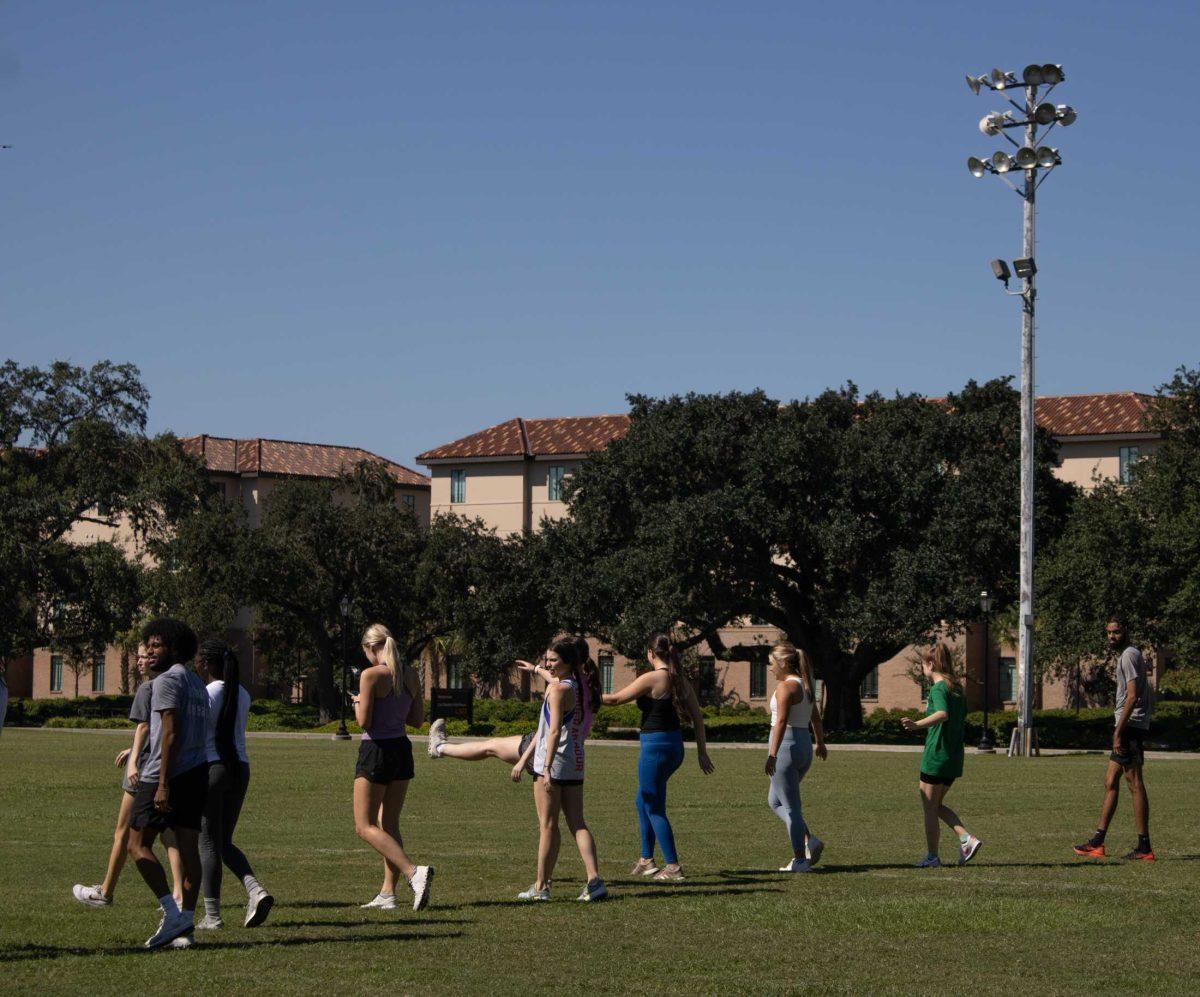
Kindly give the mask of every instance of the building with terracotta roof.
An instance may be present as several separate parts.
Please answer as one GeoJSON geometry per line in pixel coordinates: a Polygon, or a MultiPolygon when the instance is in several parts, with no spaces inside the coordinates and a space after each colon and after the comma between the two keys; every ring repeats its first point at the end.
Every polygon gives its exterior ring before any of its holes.
{"type": "MultiPolygon", "coordinates": [[[[250,528],[258,527],[263,500],[282,481],[291,479],[332,480],[364,461],[381,464],[395,482],[396,502],[410,509],[424,527],[430,520],[430,479],[421,473],[360,448],[256,438],[224,438],[205,434],[181,439],[184,451],[202,460],[213,486],[227,499],[243,506],[250,528]]],[[[13,696],[23,694],[37,697],[70,696],[75,693],[74,676],[66,669],[64,658],[45,647],[34,652],[28,691],[13,689],[13,696]]],[[[252,625],[251,610],[243,609],[229,636],[235,644],[244,670],[244,682],[256,695],[267,689],[267,668],[248,636],[252,625]]],[[[122,651],[112,646],[80,680],[79,694],[84,696],[119,693],[122,651]]],[[[70,539],[78,543],[115,540],[134,550],[135,537],[125,524],[114,528],[82,522],[71,531],[70,539]]]]}
{"type": "MultiPolygon", "coordinates": [[[[629,430],[628,415],[606,415],[547,419],[514,418],[426,451],[416,459],[431,471],[431,515],[449,513],[481,518],[501,534],[536,529],[542,521],[568,514],[562,498],[562,483],[580,464],[629,430]]],[[[1125,478],[1132,463],[1155,448],[1157,436],[1146,428],[1146,417],[1154,396],[1131,392],[1042,397],[1036,400],[1036,420],[1053,435],[1059,447],[1059,476],[1087,489],[1098,478],[1125,478]]],[[[912,648],[881,664],[862,686],[865,709],[921,706],[921,687],[911,679],[912,648]]],[[[702,659],[706,683],[721,696],[765,707],[775,684],[765,666],[702,659]]],[[[991,707],[1013,706],[1016,689],[1016,655],[1014,649],[993,646],[987,655],[991,707]]],[[[979,679],[967,686],[972,709],[982,706],[983,635],[972,627],[960,642],[969,672],[979,679]]],[[[607,691],[634,678],[634,664],[595,643],[607,691]]],[[[726,644],[773,642],[780,636],[773,628],[746,626],[721,633],[726,644]]],[[[1065,705],[1065,689],[1048,681],[1040,692],[1044,707],[1065,705]]]]}

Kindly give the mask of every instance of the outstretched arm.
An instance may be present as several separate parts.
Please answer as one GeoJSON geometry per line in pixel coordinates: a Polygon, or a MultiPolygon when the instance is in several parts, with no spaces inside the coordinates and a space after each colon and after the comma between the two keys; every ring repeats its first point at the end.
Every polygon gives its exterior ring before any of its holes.
{"type": "Polygon", "coordinates": [[[603,705],[619,705],[636,700],[639,696],[652,693],[654,671],[647,671],[636,678],[622,689],[614,693],[604,694],[601,698],[603,705]]]}

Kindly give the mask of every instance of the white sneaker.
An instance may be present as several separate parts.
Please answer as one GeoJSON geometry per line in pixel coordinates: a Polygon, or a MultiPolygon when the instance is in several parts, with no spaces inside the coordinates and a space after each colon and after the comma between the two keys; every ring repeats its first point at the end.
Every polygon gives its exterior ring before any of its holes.
{"type": "Polygon", "coordinates": [[[518,894],[517,899],[524,901],[550,901],[550,884],[548,883],[544,888],[539,890],[534,883],[528,889],[518,894]]]}
{"type": "Polygon", "coordinates": [[[164,914],[157,930],[145,943],[145,948],[154,950],[162,947],[194,929],[194,919],[181,912],[173,914],[164,914]]]}
{"type": "Polygon", "coordinates": [[[195,923],[195,930],[218,930],[224,927],[222,918],[218,915],[210,915],[206,914],[195,923]]]}
{"type": "Polygon", "coordinates": [[[431,723],[428,734],[427,751],[430,758],[440,758],[439,750],[442,744],[446,743],[447,738],[445,727],[445,721],[442,717],[431,723]]]}
{"type": "Polygon", "coordinates": [[[259,892],[248,898],[244,927],[250,928],[259,926],[265,922],[274,904],[274,899],[271,894],[264,892],[259,892]]]}
{"type": "Polygon", "coordinates": [[[83,905],[99,908],[104,908],[112,906],[112,899],[104,896],[101,885],[87,886],[80,884],[74,884],[72,891],[74,898],[83,905]]]}
{"type": "Polygon", "coordinates": [[[417,866],[410,881],[414,896],[412,910],[417,911],[422,910],[428,905],[430,894],[430,888],[435,869],[431,866],[417,866]]]}
{"type": "Polygon", "coordinates": [[[915,865],[918,868],[940,868],[941,865],[939,857],[935,855],[928,855],[915,865]]]}
{"type": "Polygon", "coordinates": [[[397,908],[396,899],[394,895],[386,895],[379,892],[376,897],[367,903],[360,905],[360,909],[377,909],[392,910],[397,908]]]}
{"type": "Polygon", "coordinates": [[[960,844],[958,864],[960,866],[967,864],[974,856],[978,851],[982,843],[979,839],[970,834],[966,842],[960,844]]]}
{"type": "Polygon", "coordinates": [[[609,895],[605,884],[602,879],[597,879],[585,885],[583,890],[577,899],[578,901],[591,902],[603,900],[609,895]]]}
{"type": "Polygon", "coordinates": [[[794,858],[788,864],[778,870],[781,872],[790,873],[807,873],[812,871],[811,862],[807,859],[802,861],[794,858]]]}
{"type": "Polygon", "coordinates": [[[186,933],[176,938],[170,943],[168,947],[174,949],[185,949],[194,947],[195,943],[192,933],[186,933]]]}
{"type": "Polygon", "coordinates": [[[810,835],[806,843],[805,851],[807,860],[809,864],[815,866],[819,860],[823,852],[824,846],[824,842],[815,836],[810,835]]]}
{"type": "Polygon", "coordinates": [[[656,874],[660,871],[652,859],[639,858],[631,870],[631,875],[652,876],[656,874]]]}

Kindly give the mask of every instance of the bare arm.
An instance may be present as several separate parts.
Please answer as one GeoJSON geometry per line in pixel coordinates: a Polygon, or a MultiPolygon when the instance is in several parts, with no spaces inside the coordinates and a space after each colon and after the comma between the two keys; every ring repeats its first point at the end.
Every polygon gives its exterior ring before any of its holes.
{"type": "Polygon", "coordinates": [[[693,723],[694,735],[697,747],[697,756],[700,767],[705,774],[711,774],[715,768],[707,752],[706,734],[703,715],[694,690],[691,684],[686,678],[680,677],[684,695],[684,701],[693,723]]]}
{"type": "Polygon", "coordinates": [[[773,775],[776,765],[777,755],[786,729],[789,712],[795,698],[796,688],[794,682],[786,681],[778,684],[774,693],[776,704],[776,720],[769,735],[768,754],[765,769],[767,775],[773,775]]]}
{"type": "Polygon", "coordinates": [[[546,749],[545,754],[547,774],[556,751],[561,732],[563,712],[563,701],[567,692],[567,687],[560,683],[555,683],[547,692],[546,700],[549,713],[547,728],[546,749]]]}
{"type": "Polygon", "coordinates": [[[368,728],[371,722],[373,714],[373,705],[378,674],[374,669],[368,669],[362,673],[361,677],[359,694],[351,699],[355,710],[355,718],[359,726],[364,730],[368,728]]]}
{"type": "Polygon", "coordinates": [[[653,693],[655,671],[648,671],[637,677],[633,681],[617,692],[602,695],[601,700],[604,705],[619,705],[636,700],[639,696],[653,693]]]}
{"type": "Polygon", "coordinates": [[[137,762],[144,744],[149,732],[149,723],[139,723],[136,727],[132,747],[120,753],[126,757],[118,756],[118,765],[124,764],[126,777],[131,785],[136,786],[138,777],[137,762]]]}
{"type": "Polygon", "coordinates": [[[902,718],[902,726],[907,730],[923,730],[936,724],[946,721],[948,718],[948,713],[944,710],[939,710],[919,720],[915,721],[908,717],[902,718]]]}
{"type": "Polygon", "coordinates": [[[413,727],[419,727],[424,723],[425,715],[425,705],[418,675],[415,670],[406,666],[404,670],[404,679],[405,687],[412,699],[406,719],[406,725],[413,727]]]}
{"type": "Polygon", "coordinates": [[[820,712],[815,703],[811,716],[810,722],[813,732],[815,740],[814,753],[817,757],[823,760],[827,757],[827,750],[824,741],[823,725],[820,712]]]}
{"type": "Polygon", "coordinates": [[[512,781],[519,782],[522,774],[525,769],[529,764],[531,758],[536,748],[536,738],[531,738],[525,750],[520,756],[511,773],[512,781]]]}
{"type": "Polygon", "coordinates": [[[177,730],[176,725],[176,711],[172,710],[160,710],[161,720],[161,753],[159,782],[154,801],[155,807],[159,809],[169,809],[169,793],[168,786],[170,778],[170,771],[176,751],[177,730]]]}

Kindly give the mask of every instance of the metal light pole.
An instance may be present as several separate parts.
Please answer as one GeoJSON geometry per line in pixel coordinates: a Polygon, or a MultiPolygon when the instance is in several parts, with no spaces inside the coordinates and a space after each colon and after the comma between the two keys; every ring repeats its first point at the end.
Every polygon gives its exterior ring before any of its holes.
{"type": "Polygon", "coordinates": [[[983,704],[983,732],[977,750],[981,753],[994,753],[995,749],[990,734],[989,716],[990,694],[990,634],[989,629],[990,615],[995,599],[986,590],[980,593],[980,606],[983,616],[984,629],[983,652],[984,693],[983,704]]]}
{"type": "MultiPolygon", "coordinates": [[[[1076,119],[1076,111],[1067,105],[1053,105],[1043,100],[1066,77],[1058,64],[1027,65],[1019,84],[1014,74],[998,69],[979,77],[967,76],[968,85],[977,95],[983,88],[1000,93],[1024,85],[1024,105],[1007,98],[1021,118],[1017,119],[1011,111],[989,113],[978,124],[984,135],[1002,136],[1018,149],[1013,156],[1001,150],[987,160],[969,157],[968,168],[976,178],[989,173],[999,176],[1023,200],[1023,257],[1013,262],[1016,274],[1022,281],[1022,290],[1007,292],[1022,298],[1021,354],[1020,535],[1019,574],[1018,723],[1009,746],[1009,756],[1037,753],[1037,743],[1032,721],[1033,677],[1034,442],[1035,433],[1034,324],[1037,268],[1034,261],[1036,190],[1061,160],[1057,149],[1038,144],[1057,125],[1070,126],[1076,119]],[[1025,173],[1022,187],[1015,186],[1005,174],[1015,169],[1025,173]],[[1005,130],[1024,128],[1024,145],[1017,143],[1005,130]],[[1045,127],[1040,137],[1037,128],[1045,127]]],[[[1006,291],[1011,274],[1005,260],[992,261],[993,274],[1004,282],[1006,291]]]]}
{"type": "Polygon", "coordinates": [[[342,681],[340,701],[340,713],[339,726],[333,737],[338,740],[346,740],[351,738],[346,725],[346,710],[348,683],[348,641],[350,605],[350,601],[347,596],[343,596],[339,605],[342,623],[342,681]]]}

